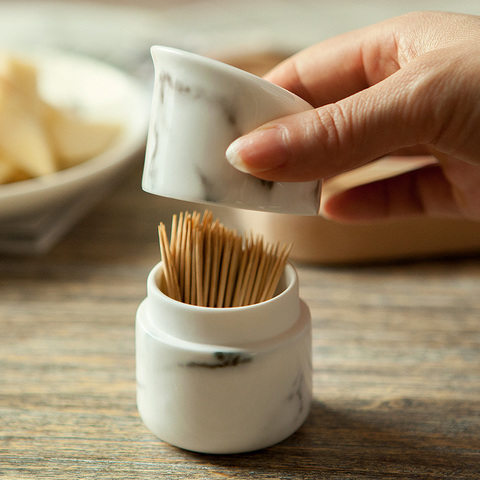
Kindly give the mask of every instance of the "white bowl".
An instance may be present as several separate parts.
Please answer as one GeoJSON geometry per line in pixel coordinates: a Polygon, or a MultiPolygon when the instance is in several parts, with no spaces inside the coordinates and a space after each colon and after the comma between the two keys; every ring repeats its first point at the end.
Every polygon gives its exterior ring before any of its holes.
{"type": "Polygon", "coordinates": [[[40,93],[45,100],[56,106],[72,107],[94,120],[109,120],[122,126],[122,132],[112,146],[101,154],[80,164],[52,174],[0,186],[0,222],[6,224],[26,218],[53,213],[71,202],[80,202],[85,195],[99,195],[132,161],[139,152],[144,148],[148,126],[150,96],[146,89],[120,70],[99,61],[83,56],[57,51],[42,51],[29,55],[29,59],[37,66],[40,93]]]}

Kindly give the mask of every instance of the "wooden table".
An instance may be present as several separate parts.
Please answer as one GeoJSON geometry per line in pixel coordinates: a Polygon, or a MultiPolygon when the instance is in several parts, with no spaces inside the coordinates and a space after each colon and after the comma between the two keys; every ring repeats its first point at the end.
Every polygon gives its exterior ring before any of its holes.
{"type": "Polygon", "coordinates": [[[134,319],[137,306],[144,296],[147,272],[160,259],[155,228],[165,209],[164,201],[140,191],[140,167],[120,187],[79,224],[52,252],[39,258],[0,257],[0,478],[11,479],[220,479],[231,478],[278,479],[480,479],[480,258],[472,258],[383,265],[330,267],[298,265],[302,296],[311,308],[314,325],[314,399],[311,415],[302,429],[281,444],[260,452],[235,456],[202,455],[179,450],[155,438],[143,425],[135,408],[134,319]]]}

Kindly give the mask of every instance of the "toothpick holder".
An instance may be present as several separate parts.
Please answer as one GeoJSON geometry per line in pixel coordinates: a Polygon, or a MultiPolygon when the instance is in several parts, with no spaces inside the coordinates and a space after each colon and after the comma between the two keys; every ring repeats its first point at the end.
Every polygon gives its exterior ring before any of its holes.
{"type": "Polygon", "coordinates": [[[271,446],[285,439],[296,431],[304,422],[309,413],[312,393],[311,336],[311,319],[308,306],[299,298],[298,275],[291,264],[287,264],[275,297],[267,301],[247,306],[227,308],[215,308],[194,306],[174,300],[164,294],[162,262],[149,273],[147,284],[147,296],[138,308],[136,320],[136,353],[137,403],[140,415],[146,426],[162,440],[181,448],[202,453],[229,454],[256,450],[271,446]]]}

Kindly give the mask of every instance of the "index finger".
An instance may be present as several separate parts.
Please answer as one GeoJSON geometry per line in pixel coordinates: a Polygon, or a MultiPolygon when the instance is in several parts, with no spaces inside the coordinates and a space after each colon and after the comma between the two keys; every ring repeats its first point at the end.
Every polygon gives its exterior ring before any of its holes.
{"type": "Polygon", "coordinates": [[[382,24],[367,27],[331,38],[305,49],[285,60],[265,75],[266,79],[281,86],[303,98],[316,108],[349,96],[377,83],[389,76],[400,68],[397,57],[397,45],[394,34],[386,21],[382,24]]]}

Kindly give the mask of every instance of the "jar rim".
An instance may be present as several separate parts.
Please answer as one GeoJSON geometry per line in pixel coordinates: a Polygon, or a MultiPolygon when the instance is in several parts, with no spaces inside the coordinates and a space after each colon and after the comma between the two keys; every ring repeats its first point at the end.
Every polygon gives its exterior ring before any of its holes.
{"type": "Polygon", "coordinates": [[[158,278],[162,270],[162,262],[159,262],[150,272],[147,282],[147,300],[149,316],[149,321],[154,329],[181,339],[202,343],[220,343],[226,345],[236,345],[256,341],[261,341],[278,335],[286,331],[295,324],[300,314],[300,303],[298,281],[298,275],[292,264],[287,262],[282,277],[282,288],[273,298],[259,303],[237,307],[207,307],[187,304],[171,298],[162,291],[158,284],[158,278]]]}

